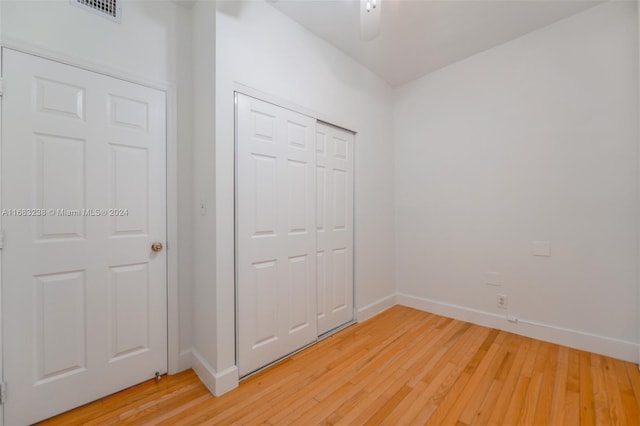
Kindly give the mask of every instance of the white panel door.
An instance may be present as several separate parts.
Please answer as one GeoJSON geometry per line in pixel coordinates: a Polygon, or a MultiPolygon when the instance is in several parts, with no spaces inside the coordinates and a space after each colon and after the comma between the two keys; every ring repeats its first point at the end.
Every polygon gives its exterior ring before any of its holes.
{"type": "Polygon", "coordinates": [[[316,314],[316,290],[315,119],[239,94],[237,104],[237,267],[239,372],[242,377],[314,341],[317,337],[316,314]]]}
{"type": "Polygon", "coordinates": [[[165,174],[165,93],[36,57],[3,49],[4,86],[2,128],[2,225],[5,236],[2,261],[4,375],[7,385],[5,424],[19,425],[32,423],[101,397],[167,371],[166,322],[166,251],[153,252],[150,248],[153,241],[166,242],[165,174]]]}
{"type": "Polygon", "coordinates": [[[317,218],[317,307],[318,334],[322,334],[353,320],[353,198],[354,136],[351,132],[319,122],[317,126],[316,146],[317,156],[316,176],[317,218]]]}

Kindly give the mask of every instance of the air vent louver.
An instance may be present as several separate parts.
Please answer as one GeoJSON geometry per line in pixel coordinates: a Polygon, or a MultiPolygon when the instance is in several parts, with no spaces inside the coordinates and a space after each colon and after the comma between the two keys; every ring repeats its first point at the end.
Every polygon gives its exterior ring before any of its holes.
{"type": "Polygon", "coordinates": [[[71,0],[72,3],[82,8],[93,12],[99,15],[117,22],[121,22],[121,0],[71,0]]]}

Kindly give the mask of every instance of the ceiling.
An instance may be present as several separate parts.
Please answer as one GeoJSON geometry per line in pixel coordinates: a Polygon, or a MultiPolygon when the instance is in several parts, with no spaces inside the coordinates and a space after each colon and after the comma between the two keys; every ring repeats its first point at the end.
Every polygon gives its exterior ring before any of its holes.
{"type": "Polygon", "coordinates": [[[428,73],[552,23],[602,2],[582,0],[506,0],[498,1],[476,0],[381,0],[381,35],[373,41],[365,42],[360,40],[359,17],[359,0],[271,0],[270,4],[317,35],[373,71],[392,86],[401,85],[428,73]]]}

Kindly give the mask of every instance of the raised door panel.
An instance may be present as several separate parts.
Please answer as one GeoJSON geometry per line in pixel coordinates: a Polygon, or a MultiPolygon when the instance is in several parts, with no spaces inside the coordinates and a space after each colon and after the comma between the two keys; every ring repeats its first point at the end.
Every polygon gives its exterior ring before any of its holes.
{"type": "Polygon", "coordinates": [[[35,335],[37,342],[36,357],[37,372],[35,386],[61,379],[70,375],[85,372],[87,364],[86,317],[85,305],[86,283],[84,270],[67,272],[47,274],[34,277],[36,300],[36,331],[35,335]]]}
{"type": "Polygon", "coordinates": [[[119,236],[147,235],[148,229],[149,206],[148,202],[149,192],[148,186],[149,172],[147,148],[127,146],[126,145],[110,144],[110,160],[111,164],[110,171],[111,180],[109,184],[110,201],[109,208],[116,212],[123,212],[110,216],[111,237],[119,236]]]}
{"type": "Polygon", "coordinates": [[[253,236],[275,236],[277,224],[276,169],[276,158],[272,156],[252,154],[253,168],[246,171],[253,174],[254,189],[253,192],[255,209],[251,213],[253,216],[253,236]]]}
{"type": "Polygon", "coordinates": [[[319,322],[323,320],[326,316],[326,304],[325,299],[327,291],[326,267],[326,256],[324,251],[317,251],[317,280],[316,284],[317,304],[316,312],[317,316],[319,322]]]}
{"type": "Polygon", "coordinates": [[[278,313],[279,277],[277,260],[270,260],[269,261],[257,262],[253,264],[253,276],[248,276],[249,280],[246,284],[254,295],[251,299],[247,301],[253,311],[251,316],[255,319],[255,332],[251,335],[250,340],[251,346],[254,350],[262,346],[269,344],[278,339],[278,313]]]}
{"type": "Polygon", "coordinates": [[[348,261],[347,253],[345,248],[333,249],[333,273],[332,280],[333,288],[332,313],[335,313],[341,310],[347,309],[348,294],[350,286],[348,280],[348,269],[347,265],[348,261]]]}
{"type": "Polygon", "coordinates": [[[50,114],[56,116],[84,120],[85,114],[85,88],[65,81],[57,81],[40,77],[35,77],[35,103],[36,111],[43,114],[50,114]]]}
{"type": "Polygon", "coordinates": [[[86,141],[81,139],[66,137],[62,135],[39,134],[34,135],[35,142],[34,157],[35,169],[35,187],[36,207],[48,212],[36,218],[36,240],[52,240],[85,238],[85,228],[86,220],[82,210],[86,207],[85,193],[86,189],[86,159],[85,155],[86,141]]]}
{"type": "Polygon", "coordinates": [[[347,170],[334,169],[332,170],[333,174],[333,182],[334,186],[333,191],[333,230],[346,230],[347,224],[349,220],[348,216],[350,212],[349,205],[348,205],[350,201],[348,197],[349,189],[349,180],[347,170]]]}
{"type": "Polygon", "coordinates": [[[108,94],[108,102],[109,122],[114,126],[121,126],[127,128],[139,130],[147,133],[149,125],[149,106],[148,102],[143,101],[136,99],[130,99],[112,94],[108,94]]]}
{"type": "Polygon", "coordinates": [[[111,278],[109,293],[110,327],[110,351],[111,357],[109,361],[113,363],[149,350],[149,325],[150,313],[149,308],[150,302],[148,264],[123,265],[110,268],[111,278]]]}
{"type": "Polygon", "coordinates": [[[287,160],[287,175],[284,184],[288,187],[287,196],[287,207],[286,211],[287,217],[287,230],[289,234],[293,234],[308,233],[308,228],[307,223],[309,194],[308,193],[308,167],[306,163],[294,160],[287,160]]]}

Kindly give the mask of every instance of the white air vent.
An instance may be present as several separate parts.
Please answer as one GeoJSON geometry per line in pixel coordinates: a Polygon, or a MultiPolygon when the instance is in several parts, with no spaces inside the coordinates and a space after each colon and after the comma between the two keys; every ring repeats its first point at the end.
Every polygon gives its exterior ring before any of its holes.
{"type": "Polygon", "coordinates": [[[119,23],[121,20],[121,4],[122,0],[70,0],[71,3],[85,10],[90,11],[101,16],[119,23]]]}

